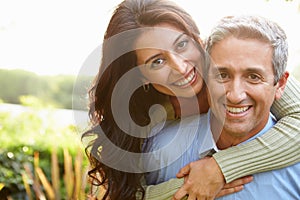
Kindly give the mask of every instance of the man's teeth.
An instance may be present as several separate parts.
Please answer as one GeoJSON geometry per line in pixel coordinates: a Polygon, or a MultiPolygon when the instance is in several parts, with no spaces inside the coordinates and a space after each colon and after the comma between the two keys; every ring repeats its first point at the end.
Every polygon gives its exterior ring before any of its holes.
{"type": "Polygon", "coordinates": [[[190,75],[188,77],[176,82],[177,83],[173,83],[177,86],[183,86],[191,82],[193,79],[195,75],[195,73],[193,70],[190,75]]]}
{"type": "Polygon", "coordinates": [[[229,111],[231,113],[236,114],[244,112],[249,109],[249,106],[245,107],[238,108],[234,107],[230,107],[226,106],[227,111],[229,111]]]}

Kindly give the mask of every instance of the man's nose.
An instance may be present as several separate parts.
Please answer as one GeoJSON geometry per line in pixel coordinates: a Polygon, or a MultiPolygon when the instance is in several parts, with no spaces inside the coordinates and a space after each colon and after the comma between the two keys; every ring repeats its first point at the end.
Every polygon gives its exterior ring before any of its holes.
{"type": "Polygon", "coordinates": [[[228,101],[234,104],[237,104],[243,101],[247,96],[244,84],[242,80],[238,79],[234,79],[230,84],[227,84],[226,89],[226,97],[228,101]]]}

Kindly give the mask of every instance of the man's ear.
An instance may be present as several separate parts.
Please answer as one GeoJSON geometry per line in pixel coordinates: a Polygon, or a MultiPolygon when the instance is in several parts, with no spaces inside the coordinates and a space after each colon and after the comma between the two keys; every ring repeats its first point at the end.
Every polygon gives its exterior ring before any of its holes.
{"type": "Polygon", "coordinates": [[[281,99],[281,97],[284,92],[285,87],[287,82],[287,80],[289,76],[289,72],[286,71],[282,76],[276,85],[277,85],[277,87],[275,95],[275,100],[278,100],[280,97],[281,99]]]}

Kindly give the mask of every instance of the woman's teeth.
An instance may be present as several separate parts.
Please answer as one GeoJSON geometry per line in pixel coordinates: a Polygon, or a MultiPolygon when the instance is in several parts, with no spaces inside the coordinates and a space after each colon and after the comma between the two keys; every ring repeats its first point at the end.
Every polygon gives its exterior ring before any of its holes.
{"type": "Polygon", "coordinates": [[[231,113],[236,114],[237,114],[247,111],[249,108],[249,106],[245,107],[238,108],[234,107],[230,107],[226,106],[226,110],[231,113]]]}
{"type": "Polygon", "coordinates": [[[193,70],[190,74],[189,76],[174,83],[174,85],[178,86],[182,86],[186,85],[192,81],[195,76],[195,71],[193,70]]]}

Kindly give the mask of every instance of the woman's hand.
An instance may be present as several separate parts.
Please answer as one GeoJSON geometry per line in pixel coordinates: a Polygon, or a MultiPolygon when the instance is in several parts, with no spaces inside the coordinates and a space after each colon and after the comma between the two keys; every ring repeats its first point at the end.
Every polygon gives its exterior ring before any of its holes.
{"type": "Polygon", "coordinates": [[[236,180],[230,183],[225,184],[225,180],[221,170],[216,162],[213,157],[207,157],[200,160],[191,163],[182,168],[177,174],[177,178],[182,178],[183,176],[185,180],[183,186],[177,191],[173,197],[173,200],[179,200],[188,194],[188,200],[201,200],[203,199],[208,200],[212,199],[233,193],[237,192],[243,189],[243,185],[252,181],[254,177],[249,176],[236,180]]]}

